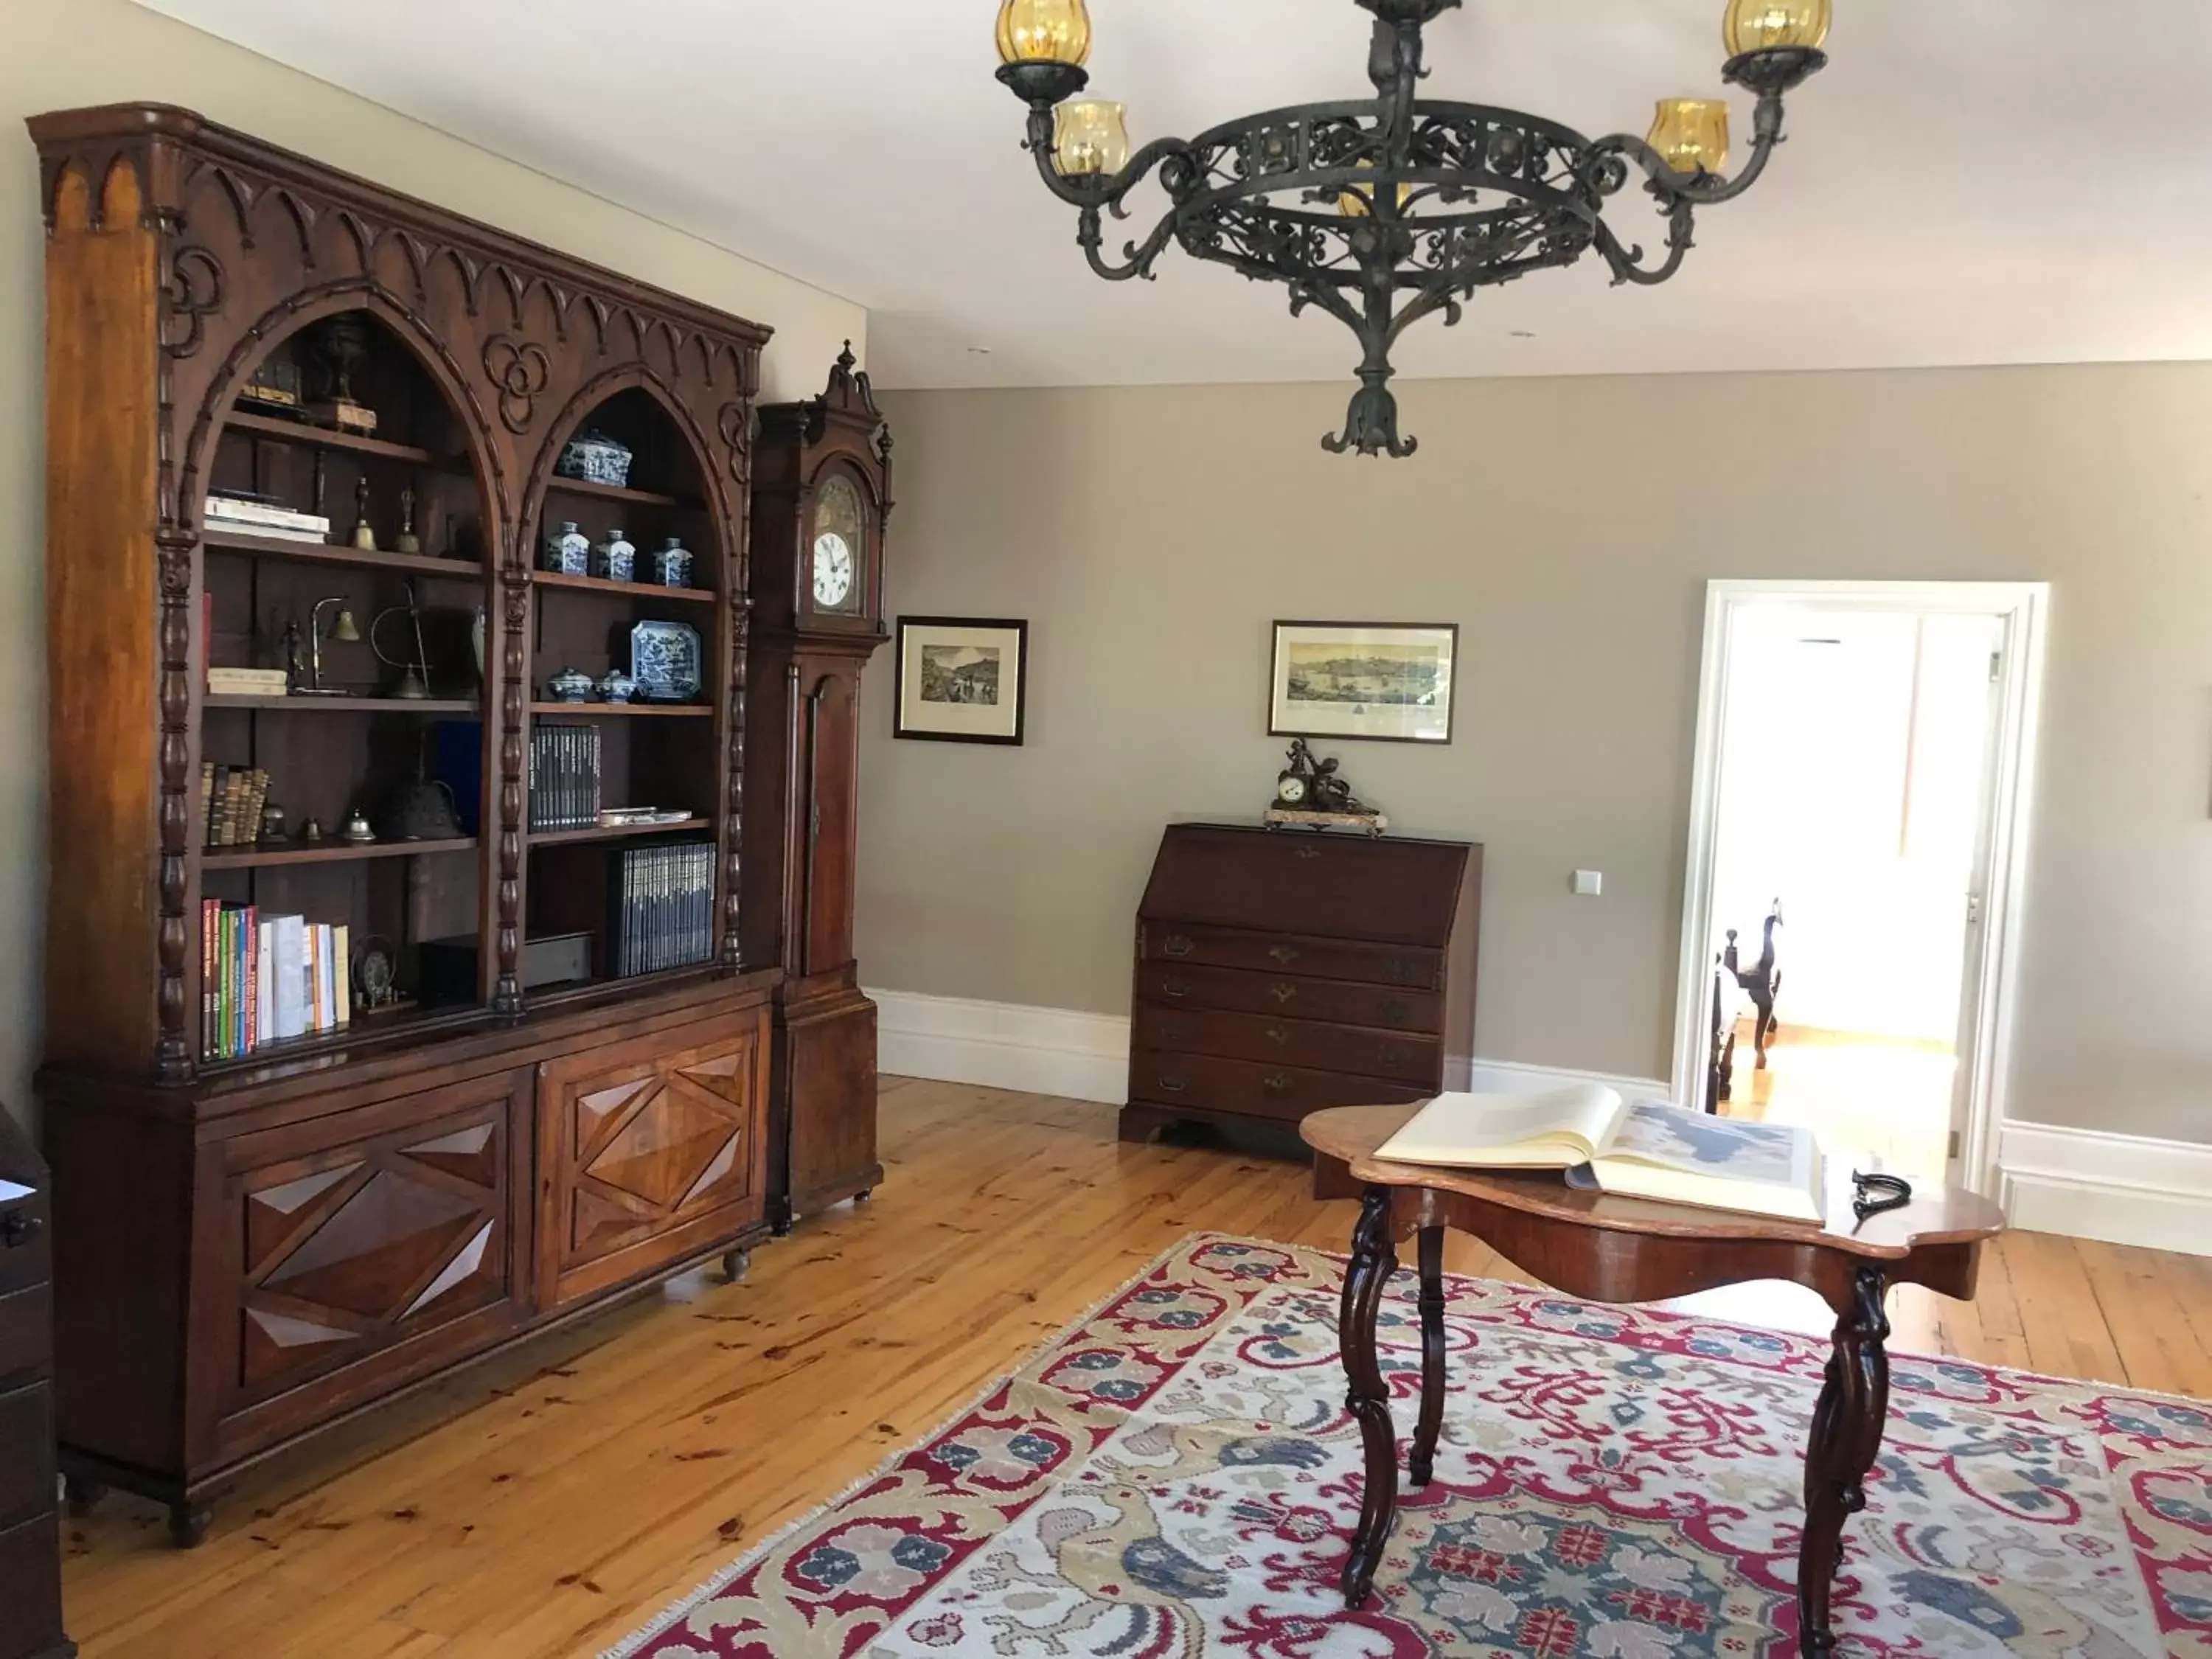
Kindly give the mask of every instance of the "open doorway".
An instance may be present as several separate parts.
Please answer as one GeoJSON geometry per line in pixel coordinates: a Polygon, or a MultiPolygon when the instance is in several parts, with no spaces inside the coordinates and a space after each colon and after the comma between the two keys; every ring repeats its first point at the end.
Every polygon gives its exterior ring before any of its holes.
{"type": "Polygon", "coordinates": [[[1986,1186],[2003,1083],[2000,1057],[2016,928],[2013,927],[2045,594],[2040,587],[2008,585],[1715,583],[1710,605],[1683,941],[1684,983],[1676,1062],[1678,1097],[1726,1115],[1808,1125],[1839,1156],[1875,1155],[1891,1167],[1986,1186]]]}

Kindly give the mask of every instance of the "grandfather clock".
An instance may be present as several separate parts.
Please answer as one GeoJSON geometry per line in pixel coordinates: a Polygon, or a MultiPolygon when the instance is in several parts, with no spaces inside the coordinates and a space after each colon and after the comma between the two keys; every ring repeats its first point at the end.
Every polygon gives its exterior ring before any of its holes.
{"type": "Polygon", "coordinates": [[[787,975],[776,998],[769,1213],[777,1231],[845,1198],[865,1198],[883,1176],[877,1153],[877,1008],[860,990],[854,948],[860,681],[866,664],[884,641],[881,553],[889,512],[891,438],[848,343],[821,397],[802,404],[763,406],[754,470],[752,552],[753,629],[748,671],[747,817],[742,930],[747,963],[780,962],[787,975]]]}

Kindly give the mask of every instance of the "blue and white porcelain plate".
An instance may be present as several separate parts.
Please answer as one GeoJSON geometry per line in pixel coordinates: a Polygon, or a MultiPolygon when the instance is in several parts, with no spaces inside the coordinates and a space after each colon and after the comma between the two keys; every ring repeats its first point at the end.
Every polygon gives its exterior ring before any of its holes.
{"type": "Polygon", "coordinates": [[[637,682],[636,696],[650,702],[689,702],[696,699],[703,683],[703,653],[700,633],[689,624],[660,620],[638,623],[631,631],[630,676],[637,682]]]}

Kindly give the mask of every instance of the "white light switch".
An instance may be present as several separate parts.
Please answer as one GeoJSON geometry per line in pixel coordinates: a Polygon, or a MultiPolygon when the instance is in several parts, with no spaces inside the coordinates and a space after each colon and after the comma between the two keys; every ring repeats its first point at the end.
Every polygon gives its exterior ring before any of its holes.
{"type": "Polygon", "coordinates": [[[1577,870],[1573,875],[1573,893],[1579,896],[1601,896],[1603,884],[1602,872],[1589,870],[1577,870]]]}

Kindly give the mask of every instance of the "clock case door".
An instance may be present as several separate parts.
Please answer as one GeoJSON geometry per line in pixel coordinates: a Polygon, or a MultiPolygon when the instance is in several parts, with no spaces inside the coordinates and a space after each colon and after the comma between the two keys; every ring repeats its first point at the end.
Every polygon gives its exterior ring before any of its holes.
{"type": "Polygon", "coordinates": [[[877,1008],[860,991],[854,954],[860,685],[866,663],[888,639],[883,623],[881,548],[890,507],[890,434],[848,347],[819,398],[763,408],[754,476],[755,604],[747,723],[748,820],[742,907],[747,963],[779,963],[787,975],[775,1000],[769,1214],[781,1233],[798,1217],[870,1192],[882,1179],[876,1139],[877,1008]],[[855,552],[854,610],[827,611],[814,601],[813,556],[823,489],[833,477],[848,481],[859,498],[865,532],[855,552]]]}

